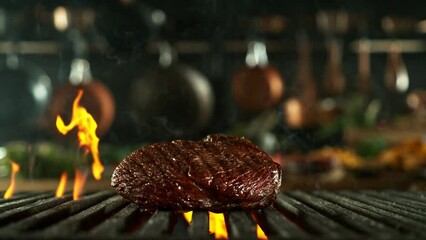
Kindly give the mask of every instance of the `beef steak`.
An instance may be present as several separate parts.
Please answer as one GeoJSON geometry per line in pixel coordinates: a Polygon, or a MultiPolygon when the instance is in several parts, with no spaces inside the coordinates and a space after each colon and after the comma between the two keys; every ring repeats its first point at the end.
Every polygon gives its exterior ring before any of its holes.
{"type": "Polygon", "coordinates": [[[118,166],[113,173],[111,184],[122,197],[137,204],[146,211],[165,210],[176,210],[181,211],[204,210],[219,212],[230,209],[240,208],[245,209],[256,209],[272,204],[279,190],[281,182],[281,169],[279,165],[273,162],[269,156],[246,138],[217,135],[209,135],[200,141],[178,140],[165,143],[158,143],[142,147],[128,155],[118,166]]]}

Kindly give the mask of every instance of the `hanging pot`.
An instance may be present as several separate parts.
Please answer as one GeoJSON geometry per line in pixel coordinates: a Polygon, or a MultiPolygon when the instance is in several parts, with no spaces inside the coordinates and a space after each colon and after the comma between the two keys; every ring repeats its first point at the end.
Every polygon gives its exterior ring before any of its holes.
{"type": "Polygon", "coordinates": [[[180,63],[176,59],[176,54],[167,42],[160,42],[159,47],[160,53],[159,66],[153,70],[140,73],[138,75],[132,83],[131,88],[129,101],[137,116],[141,137],[146,137],[157,140],[161,139],[189,137],[196,135],[206,127],[210,120],[212,115],[214,104],[214,96],[209,82],[205,76],[190,66],[180,63]]]}
{"type": "Polygon", "coordinates": [[[0,142],[18,138],[28,138],[36,129],[40,118],[44,112],[51,96],[51,81],[47,74],[41,69],[35,65],[25,62],[20,61],[16,53],[7,54],[6,65],[0,71],[0,103],[1,107],[0,116],[0,142]]]}
{"type": "Polygon", "coordinates": [[[112,94],[108,88],[101,82],[92,78],[89,62],[85,59],[77,58],[72,61],[70,74],[68,83],[55,89],[52,102],[49,109],[50,123],[50,128],[55,130],[55,120],[58,115],[68,122],[72,114],[72,104],[77,95],[79,89],[83,90],[83,96],[80,102],[80,105],[86,108],[89,113],[93,116],[98,125],[97,131],[96,132],[98,136],[103,136],[109,129],[113,123],[115,112],[115,102],[112,94]]]}
{"type": "Polygon", "coordinates": [[[236,104],[243,109],[250,112],[258,112],[276,107],[281,100],[284,94],[284,82],[278,70],[272,66],[268,65],[268,60],[266,52],[266,45],[262,42],[250,42],[248,46],[248,51],[246,57],[246,66],[236,72],[232,80],[232,91],[236,104]]]}

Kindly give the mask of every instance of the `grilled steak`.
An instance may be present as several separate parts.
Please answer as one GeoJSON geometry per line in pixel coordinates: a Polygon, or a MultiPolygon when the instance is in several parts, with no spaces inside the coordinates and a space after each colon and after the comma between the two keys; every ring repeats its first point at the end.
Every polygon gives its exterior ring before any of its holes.
{"type": "Polygon", "coordinates": [[[199,141],[178,140],[170,142],[154,144],[140,148],[125,158],[114,171],[111,184],[122,197],[137,204],[143,209],[148,211],[163,210],[176,210],[180,211],[205,210],[219,212],[229,209],[241,208],[246,209],[257,209],[271,204],[274,200],[281,184],[281,169],[279,165],[273,162],[269,156],[246,138],[217,135],[210,135],[199,141]]]}

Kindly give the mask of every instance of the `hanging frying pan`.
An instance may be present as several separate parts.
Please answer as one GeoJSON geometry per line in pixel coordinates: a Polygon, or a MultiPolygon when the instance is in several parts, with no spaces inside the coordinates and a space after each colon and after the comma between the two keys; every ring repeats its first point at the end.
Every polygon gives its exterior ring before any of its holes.
{"type": "Polygon", "coordinates": [[[51,125],[51,129],[55,129],[55,124],[56,116],[59,115],[64,118],[65,122],[68,122],[72,114],[72,104],[76,96],[79,89],[83,89],[83,96],[80,103],[94,118],[98,125],[97,132],[97,136],[103,136],[109,129],[112,125],[115,113],[115,102],[111,92],[103,83],[98,80],[93,79],[90,69],[90,63],[86,60],[81,58],[77,58],[72,61],[69,81],[70,82],[55,89],[52,101],[49,110],[49,114],[51,125]]]}
{"type": "Polygon", "coordinates": [[[135,110],[140,126],[144,126],[140,133],[151,139],[178,138],[194,136],[204,129],[209,122],[213,111],[214,101],[214,96],[208,79],[201,73],[192,67],[177,61],[175,54],[168,42],[160,42],[159,47],[160,53],[159,66],[150,70],[138,73],[136,78],[132,82],[129,98],[130,107],[135,110]]]}

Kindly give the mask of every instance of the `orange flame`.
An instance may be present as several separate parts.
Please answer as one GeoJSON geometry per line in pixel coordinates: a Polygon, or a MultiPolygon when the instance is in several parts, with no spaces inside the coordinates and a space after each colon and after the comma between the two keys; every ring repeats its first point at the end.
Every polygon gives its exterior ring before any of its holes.
{"type": "Polygon", "coordinates": [[[191,211],[187,212],[184,212],[183,215],[185,219],[188,223],[191,223],[192,221],[192,216],[193,212],[191,211]]]}
{"type": "Polygon", "coordinates": [[[87,173],[80,172],[77,168],[75,171],[75,176],[73,190],[73,200],[76,200],[80,198],[82,194],[83,188],[86,180],[87,174],[87,173]]]}
{"type": "Polygon", "coordinates": [[[264,232],[258,224],[256,227],[257,238],[260,240],[266,240],[268,239],[264,232]]]}
{"type": "Polygon", "coordinates": [[[58,185],[56,192],[56,197],[62,197],[64,194],[65,189],[66,185],[67,177],[67,173],[65,172],[64,171],[61,175],[59,184],[58,185]]]}
{"type": "MultiPolygon", "coordinates": [[[[217,239],[228,239],[228,236],[225,222],[224,218],[224,214],[218,213],[209,212],[209,232],[210,234],[214,234],[216,240],[217,239]]],[[[188,211],[190,212],[184,212],[183,215],[185,219],[188,223],[191,223],[192,219],[193,211],[188,211]]]]}
{"type": "MultiPolygon", "coordinates": [[[[209,230],[210,234],[214,234],[216,240],[217,239],[228,239],[228,236],[225,222],[224,215],[219,213],[220,214],[209,212],[209,230]]],[[[256,229],[257,237],[260,240],[266,240],[268,239],[266,235],[259,225],[256,225],[256,229]]],[[[188,223],[192,223],[192,217],[193,213],[194,212],[190,211],[188,212],[184,212],[183,215],[185,219],[188,223]]]]}
{"type": "Polygon", "coordinates": [[[56,121],[56,126],[58,130],[62,135],[65,135],[76,126],[78,129],[78,135],[79,143],[80,147],[84,147],[86,151],[84,152],[87,154],[89,149],[93,157],[92,171],[93,175],[96,180],[100,180],[104,168],[101,162],[99,157],[99,153],[98,149],[99,139],[96,135],[97,124],[91,114],[87,112],[86,108],[79,105],[81,99],[84,91],[80,89],[76,98],[73,103],[72,115],[71,122],[67,125],[65,125],[63,120],[58,114],[56,121]]]}
{"type": "Polygon", "coordinates": [[[16,173],[20,170],[20,166],[16,163],[12,161],[11,162],[12,169],[11,176],[11,181],[9,186],[4,195],[4,199],[7,199],[12,197],[14,192],[15,186],[15,177],[16,173]]]}
{"type": "Polygon", "coordinates": [[[214,234],[215,239],[228,239],[228,235],[224,217],[224,215],[220,213],[215,213],[209,212],[209,232],[212,234],[214,234]]]}

